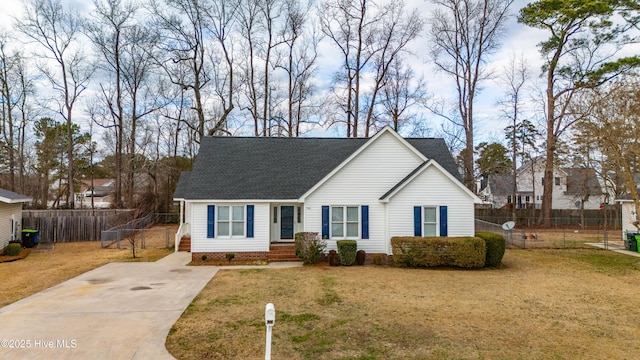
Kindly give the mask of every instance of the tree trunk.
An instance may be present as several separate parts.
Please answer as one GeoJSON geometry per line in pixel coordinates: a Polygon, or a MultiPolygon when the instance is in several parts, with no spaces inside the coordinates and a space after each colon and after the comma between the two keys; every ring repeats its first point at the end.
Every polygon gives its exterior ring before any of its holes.
{"type": "MultiPolygon", "coordinates": [[[[539,223],[544,227],[550,227],[551,225],[553,190],[553,181],[555,154],[555,145],[550,146],[548,145],[546,152],[546,159],[544,171],[543,194],[541,209],[541,213],[539,223]]],[[[546,137],[549,145],[553,141],[555,141],[555,137],[552,135],[546,137]]]]}

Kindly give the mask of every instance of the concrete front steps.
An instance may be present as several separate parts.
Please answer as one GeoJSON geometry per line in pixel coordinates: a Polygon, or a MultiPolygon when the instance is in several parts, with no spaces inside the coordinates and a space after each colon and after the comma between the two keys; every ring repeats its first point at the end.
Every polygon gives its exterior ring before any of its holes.
{"type": "Polygon", "coordinates": [[[178,251],[183,252],[190,252],[191,248],[191,238],[189,237],[183,237],[182,239],[181,237],[180,243],[178,249],[178,251]]]}
{"type": "Polygon", "coordinates": [[[294,244],[275,244],[270,246],[268,257],[268,262],[297,262],[302,260],[295,256],[294,244]]]}

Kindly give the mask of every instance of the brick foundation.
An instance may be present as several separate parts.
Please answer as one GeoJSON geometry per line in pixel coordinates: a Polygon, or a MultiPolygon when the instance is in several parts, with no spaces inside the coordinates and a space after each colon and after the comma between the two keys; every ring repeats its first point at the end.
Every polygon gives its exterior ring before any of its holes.
{"type": "Polygon", "coordinates": [[[216,263],[216,264],[223,263],[232,265],[237,264],[242,264],[260,262],[266,263],[268,260],[268,252],[263,252],[196,252],[192,253],[192,262],[197,264],[216,263]],[[235,254],[233,258],[230,262],[226,255],[231,253],[235,254]],[[204,255],[206,255],[206,260],[202,260],[204,255]]]}

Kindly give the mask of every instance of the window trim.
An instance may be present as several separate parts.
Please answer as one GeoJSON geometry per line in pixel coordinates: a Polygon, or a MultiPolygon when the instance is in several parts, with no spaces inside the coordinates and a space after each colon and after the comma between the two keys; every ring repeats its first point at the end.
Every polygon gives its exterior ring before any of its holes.
{"type": "Polygon", "coordinates": [[[247,205],[218,205],[216,210],[215,217],[215,236],[221,238],[247,238],[247,205]],[[234,220],[233,215],[233,207],[241,207],[243,216],[242,221],[238,220],[234,220]],[[242,222],[242,235],[233,235],[233,223],[239,223],[242,222]],[[219,217],[221,212],[221,208],[226,208],[230,211],[228,212],[229,218],[221,221],[219,217]],[[221,235],[219,232],[223,225],[228,229],[228,235],[221,235]]]}
{"type": "Polygon", "coordinates": [[[329,239],[336,239],[357,240],[361,239],[362,233],[362,222],[361,205],[329,205],[329,239]],[[343,236],[335,236],[333,233],[333,224],[339,223],[333,220],[333,214],[334,208],[342,208],[343,214],[343,218],[341,223],[343,227],[343,236]],[[355,208],[357,212],[357,221],[348,221],[347,210],[349,208],[355,208]],[[357,236],[347,236],[347,224],[356,224],[357,228],[357,236]]]}
{"type": "Polygon", "coordinates": [[[421,210],[422,214],[421,216],[422,236],[425,237],[429,236],[440,237],[440,205],[423,205],[421,210]],[[434,209],[435,213],[435,222],[431,222],[427,223],[426,220],[426,208],[434,209]],[[431,224],[435,225],[435,235],[427,235],[426,228],[427,224],[431,225],[431,224]]]}

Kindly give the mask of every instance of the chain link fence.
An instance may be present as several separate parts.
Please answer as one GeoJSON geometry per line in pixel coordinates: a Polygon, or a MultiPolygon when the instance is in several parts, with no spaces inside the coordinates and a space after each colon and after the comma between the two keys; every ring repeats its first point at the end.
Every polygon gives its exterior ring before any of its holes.
{"type": "Polygon", "coordinates": [[[138,248],[168,248],[173,246],[172,238],[174,237],[177,230],[177,215],[173,214],[159,214],[153,213],[140,218],[135,219],[123,224],[101,232],[101,244],[102,248],[130,248],[135,245],[138,248]]]}
{"type": "Polygon", "coordinates": [[[603,229],[562,228],[552,229],[524,228],[516,228],[510,231],[504,230],[501,225],[481,220],[476,220],[476,231],[483,231],[497,233],[504,236],[508,246],[525,249],[548,248],[561,249],[580,248],[594,248],[588,244],[598,243],[602,244],[606,248],[617,248],[624,249],[624,244],[620,229],[603,229]]]}
{"type": "Polygon", "coordinates": [[[150,228],[142,229],[122,229],[118,230],[119,234],[116,236],[119,240],[107,242],[103,242],[103,248],[131,249],[134,245],[137,249],[168,248],[174,246],[173,241],[178,227],[174,225],[157,225],[150,228]]]}

